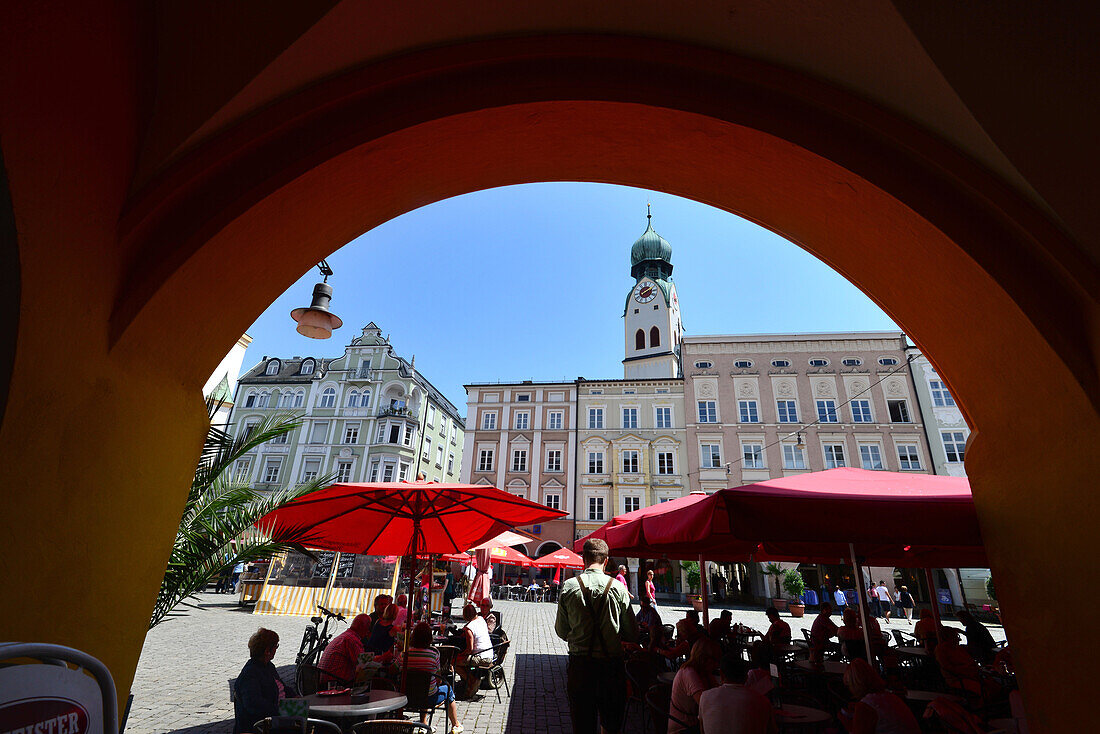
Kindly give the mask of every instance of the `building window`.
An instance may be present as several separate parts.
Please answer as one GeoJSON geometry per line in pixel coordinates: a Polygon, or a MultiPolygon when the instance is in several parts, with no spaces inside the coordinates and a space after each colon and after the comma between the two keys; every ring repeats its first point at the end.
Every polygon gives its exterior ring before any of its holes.
{"type": "Polygon", "coordinates": [[[527,472],[527,450],[523,449],[515,449],[512,453],[511,471],[516,472],[527,472]]]}
{"type": "Polygon", "coordinates": [[[872,418],[870,400],[861,399],[851,401],[852,418],[854,423],[872,423],[872,418]]]}
{"type": "Polygon", "coordinates": [[[891,422],[895,422],[906,423],[911,422],[906,400],[902,399],[896,400],[888,400],[887,403],[891,422]]]}
{"type": "Polygon", "coordinates": [[[275,483],[279,481],[279,475],[282,461],[275,459],[273,460],[268,460],[265,466],[264,479],[264,483],[275,483]]]}
{"type": "Polygon", "coordinates": [[[319,474],[320,468],[320,459],[311,459],[303,462],[303,465],[301,479],[302,482],[311,482],[315,480],[319,474]]]}
{"type": "Polygon", "coordinates": [[[946,432],[941,432],[941,436],[946,454],[946,461],[953,463],[964,462],[965,453],[965,438],[963,432],[956,432],[948,431],[946,432]]]}
{"type": "Polygon", "coordinates": [[[824,358],[811,358],[809,361],[809,365],[813,367],[824,367],[828,365],[829,361],[824,358]]]}
{"type": "Polygon", "coordinates": [[[289,437],[289,431],[278,434],[271,441],[272,444],[287,444],[289,437]]]}
{"type": "Polygon", "coordinates": [[[632,395],[636,394],[636,390],[634,389],[623,389],[622,394],[625,395],[632,395]]]}
{"type": "Polygon", "coordinates": [[[551,449],[547,451],[546,470],[548,472],[562,472],[562,451],[557,449],[551,449]]]}
{"type": "Polygon", "coordinates": [[[280,368],[280,364],[278,360],[271,360],[267,363],[266,370],[266,375],[274,375],[278,373],[280,368]]]}
{"type": "Polygon", "coordinates": [[[638,429],[638,408],[622,408],[622,425],[623,429],[638,429]]]}
{"type": "Polygon", "coordinates": [[[593,521],[604,521],[604,497],[589,497],[588,506],[588,520],[593,521]]]}
{"type": "Polygon", "coordinates": [[[880,447],[874,444],[862,444],[859,446],[860,452],[861,467],[866,470],[884,470],[881,454],[880,447]]]}
{"type": "Polygon", "coordinates": [[[478,470],[480,472],[492,472],[493,470],[494,451],[491,449],[481,449],[479,453],[478,470]]]}
{"type": "Polygon", "coordinates": [[[844,448],[842,444],[824,444],[825,465],[827,469],[836,468],[841,468],[846,466],[844,452],[844,448]]]}
{"type": "Polygon", "coordinates": [[[670,451],[659,451],[657,454],[657,473],[660,475],[670,475],[675,474],[674,459],[674,454],[670,451]]]}
{"type": "Polygon", "coordinates": [[[394,474],[395,466],[391,463],[386,463],[383,468],[382,481],[387,483],[394,482],[394,474]]]}
{"type": "Polygon", "coordinates": [[[497,416],[496,412],[485,412],[482,417],[482,430],[496,430],[496,426],[497,416]]]}
{"type": "Polygon", "coordinates": [[[337,463],[336,482],[349,482],[351,478],[352,462],[342,461],[337,463]]]}
{"type": "Polygon", "coordinates": [[[804,450],[799,446],[790,444],[786,444],[782,446],[783,452],[783,468],[787,470],[802,470],[806,469],[804,450]]]}
{"type": "Polygon", "coordinates": [[[517,402],[530,402],[530,394],[518,394],[516,397],[517,402]]]}
{"type": "Polygon", "coordinates": [[[360,362],[359,367],[358,377],[362,379],[368,378],[370,374],[371,360],[367,359],[360,362]]]}
{"type": "Polygon", "coordinates": [[[624,504],[623,511],[625,513],[636,511],[640,508],[640,504],[641,500],[640,497],[634,496],[625,496],[623,499],[624,504]]]}
{"type": "Polygon", "coordinates": [[[377,482],[379,475],[379,461],[375,461],[371,463],[368,482],[377,482]]]}
{"type": "Polygon", "coordinates": [[[429,404],[427,407],[426,421],[426,425],[434,427],[435,423],[435,415],[436,411],[434,406],[429,404]]]}
{"type": "Polygon", "coordinates": [[[603,408],[590,408],[588,412],[589,419],[588,420],[588,425],[589,429],[603,429],[604,426],[603,421],[603,408]]]}
{"type": "Polygon", "coordinates": [[[296,393],[295,398],[294,407],[303,407],[305,394],[303,390],[302,392],[296,393]]]}
{"type": "MultiPolygon", "coordinates": [[[[416,434],[417,428],[415,425],[407,424],[404,429],[403,440],[404,445],[408,447],[412,446],[416,434]]],[[[392,444],[397,442],[396,434],[397,426],[393,426],[395,432],[391,442],[392,444]]]]}
{"type": "Polygon", "coordinates": [[[452,453],[448,453],[447,470],[447,474],[453,474],[454,472],[455,455],[452,453]]]}
{"type": "Polygon", "coordinates": [[[280,407],[288,408],[293,407],[294,396],[292,393],[284,391],[280,396],[280,399],[279,403],[280,407]]]}
{"type": "Polygon", "coordinates": [[[650,346],[653,347],[660,346],[661,343],[659,327],[655,326],[650,329],[650,346]]]}
{"type": "Polygon", "coordinates": [[[300,372],[301,375],[309,375],[313,373],[314,369],[314,361],[311,359],[306,359],[301,363],[300,372]]]}
{"type": "Polygon", "coordinates": [[[255,407],[256,399],[255,393],[249,393],[246,397],[244,407],[249,408],[255,407]]]}
{"type": "Polygon", "coordinates": [[[378,429],[376,443],[381,443],[385,441],[387,426],[387,424],[383,423],[378,423],[378,429]]]}
{"type": "Polygon", "coordinates": [[[668,388],[656,388],[655,391],[656,394],[667,394],[670,392],[668,388]]]}
{"type": "Polygon", "coordinates": [[[588,394],[595,395],[601,395],[603,394],[603,390],[601,389],[591,389],[588,394]]]}
{"type": "Polygon", "coordinates": [[[444,459],[444,448],[441,446],[437,447],[436,466],[438,468],[442,468],[444,459]]]}
{"type": "Polygon", "coordinates": [[[765,469],[762,447],[762,444],[748,443],[742,444],[742,465],[744,469],[765,469]]]}
{"type": "Polygon", "coordinates": [[[698,423],[717,423],[717,418],[716,401],[698,401],[698,423]]]}
{"type": "Polygon", "coordinates": [[[561,495],[557,493],[547,493],[544,497],[545,506],[551,509],[560,510],[561,499],[561,495]]]}
{"type": "Polygon", "coordinates": [[[930,380],[929,384],[934,406],[941,407],[948,407],[955,406],[956,404],[946,385],[942,381],[936,380],[930,380]]]}
{"type": "Polygon", "coordinates": [[[621,454],[622,462],[622,467],[621,471],[624,473],[639,473],[639,460],[640,452],[636,450],[623,450],[621,454]]]}
{"type": "Polygon", "coordinates": [[[882,357],[878,359],[878,363],[883,366],[894,366],[898,364],[898,359],[891,357],[882,357]]]}
{"type": "Polygon", "coordinates": [[[258,426],[259,422],[256,420],[250,420],[245,422],[242,428],[240,435],[242,440],[247,441],[258,426]]]}
{"type": "Polygon", "coordinates": [[[921,468],[917,446],[912,444],[907,444],[903,445],[897,445],[897,449],[899,462],[899,468],[902,470],[920,470],[921,468]]]}
{"type": "Polygon", "coordinates": [[[747,369],[753,367],[753,362],[750,360],[737,360],[733,363],[735,368],[743,369],[747,369]]]}
{"type": "Polygon", "coordinates": [[[360,427],[359,423],[345,424],[345,431],[343,439],[343,444],[356,444],[358,441],[360,427]]]}
{"type": "Polygon", "coordinates": [[[399,469],[399,473],[398,477],[400,481],[406,481],[409,475],[410,465],[408,462],[401,462],[399,469]]]}
{"type": "Polygon", "coordinates": [[[778,368],[783,368],[790,367],[790,361],[785,359],[777,359],[771,361],[771,366],[778,368]]]}
{"type": "Polygon", "coordinates": [[[672,412],[672,407],[657,407],[655,410],[655,418],[656,428],[661,429],[667,429],[672,428],[672,420],[671,416],[672,412]]]}
{"type": "Polygon", "coordinates": [[[796,402],[793,400],[777,400],[777,409],[778,421],[781,423],[794,423],[798,422],[796,402]]]}
{"type": "Polygon", "coordinates": [[[705,443],[701,445],[702,468],[721,468],[722,464],[721,455],[721,444],[707,444],[705,443]]]}
{"type": "Polygon", "coordinates": [[[450,430],[450,442],[453,446],[457,443],[457,425],[452,423],[450,430]]]}
{"type": "Polygon", "coordinates": [[[828,399],[816,401],[818,420],[825,423],[837,423],[838,419],[834,400],[828,399]]]}
{"type": "Polygon", "coordinates": [[[849,357],[842,360],[842,365],[850,367],[856,367],[862,365],[862,359],[849,357]]]}
{"type": "Polygon", "coordinates": [[[588,474],[604,474],[604,453],[593,451],[588,453],[588,474]]]}
{"type": "Polygon", "coordinates": [[[259,394],[256,407],[260,408],[264,408],[268,407],[270,396],[270,394],[266,392],[263,392],[259,394]]]}
{"type": "Polygon", "coordinates": [[[237,479],[243,481],[250,471],[251,465],[251,459],[247,458],[237,459],[234,468],[234,473],[237,479]]]}
{"type": "Polygon", "coordinates": [[[713,363],[710,361],[703,360],[695,362],[694,366],[699,369],[708,369],[713,367],[713,363]]]}
{"type": "Polygon", "coordinates": [[[322,444],[326,442],[329,422],[315,422],[312,427],[310,435],[310,439],[309,443],[314,444],[322,444]]]}
{"type": "MultiPolygon", "coordinates": [[[[388,443],[395,444],[399,442],[402,432],[402,428],[400,424],[387,424],[389,429],[388,443]]],[[[406,444],[404,445],[411,445],[412,431],[412,427],[407,427],[404,432],[406,444]]]]}
{"type": "Polygon", "coordinates": [[[528,430],[529,426],[529,412],[525,411],[515,412],[514,419],[514,428],[517,430],[528,430]]]}
{"type": "Polygon", "coordinates": [[[447,432],[447,421],[445,416],[441,416],[440,424],[440,428],[439,435],[446,438],[447,432]]]}
{"type": "Polygon", "coordinates": [[[336,392],[334,388],[329,387],[322,391],[319,406],[321,408],[332,408],[335,406],[336,392]]]}
{"type": "Polygon", "coordinates": [[[427,462],[430,458],[431,452],[432,442],[431,438],[426,436],[424,439],[422,447],[422,458],[427,462]]]}
{"type": "Polygon", "coordinates": [[[645,332],[641,329],[637,329],[635,336],[635,350],[645,350],[645,332]]]}
{"type": "Polygon", "coordinates": [[[740,423],[754,423],[759,422],[758,404],[756,400],[742,400],[738,402],[740,423]]]}
{"type": "Polygon", "coordinates": [[[563,427],[563,411],[551,411],[548,413],[547,430],[561,430],[563,427]]]}

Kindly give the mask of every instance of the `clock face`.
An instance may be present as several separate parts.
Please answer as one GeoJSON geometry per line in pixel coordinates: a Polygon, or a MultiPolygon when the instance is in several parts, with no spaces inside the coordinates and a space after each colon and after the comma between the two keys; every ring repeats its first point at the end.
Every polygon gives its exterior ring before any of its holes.
{"type": "Polygon", "coordinates": [[[633,292],[633,296],[636,301],[640,303],[647,303],[653,300],[657,293],[657,287],[651,282],[644,282],[637,285],[633,292]]]}

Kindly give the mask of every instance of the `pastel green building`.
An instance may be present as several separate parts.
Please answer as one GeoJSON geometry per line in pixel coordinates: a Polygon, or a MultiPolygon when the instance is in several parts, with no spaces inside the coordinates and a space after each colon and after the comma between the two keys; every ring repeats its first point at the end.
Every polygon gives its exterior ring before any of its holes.
{"type": "Polygon", "coordinates": [[[456,409],[415,367],[415,356],[410,362],[398,355],[373,321],[346,348],[342,357],[265,357],[239,379],[231,431],[251,431],[261,419],[274,413],[291,413],[301,417],[302,425],[279,440],[266,443],[239,460],[235,470],[261,489],[273,489],[328,474],[336,475],[337,481],[389,481],[412,480],[422,473],[428,481],[458,482],[461,474],[464,421],[456,409]]]}

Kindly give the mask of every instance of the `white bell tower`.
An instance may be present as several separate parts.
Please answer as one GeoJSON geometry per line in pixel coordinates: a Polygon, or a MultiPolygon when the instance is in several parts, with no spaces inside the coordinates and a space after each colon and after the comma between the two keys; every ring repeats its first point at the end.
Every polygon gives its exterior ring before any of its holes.
{"type": "Polygon", "coordinates": [[[647,213],[648,227],[631,248],[631,274],[636,281],[627,295],[624,313],[625,357],[623,361],[625,378],[676,378],[682,375],[680,363],[680,344],[683,331],[675,285],[672,281],[671,245],[652,229],[651,214],[647,213]]]}

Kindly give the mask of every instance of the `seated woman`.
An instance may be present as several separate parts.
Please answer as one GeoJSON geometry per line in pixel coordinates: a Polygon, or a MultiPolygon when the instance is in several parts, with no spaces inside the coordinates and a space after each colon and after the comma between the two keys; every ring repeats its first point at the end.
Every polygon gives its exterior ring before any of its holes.
{"type": "Polygon", "coordinates": [[[454,665],[456,672],[462,680],[463,688],[463,698],[468,698],[474,695],[479,687],[481,678],[473,669],[490,665],[493,659],[492,642],[485,619],[479,616],[476,609],[472,603],[467,603],[463,609],[463,618],[466,624],[463,630],[464,641],[454,665]]]}
{"type": "Polygon", "coordinates": [[[380,618],[373,626],[368,637],[363,646],[364,651],[376,654],[384,654],[392,652],[395,643],[396,627],[396,619],[398,615],[398,607],[392,604],[385,607],[380,618]]]}
{"type": "Polygon", "coordinates": [[[281,680],[272,661],[279,645],[279,636],[272,630],[260,628],[249,638],[248,645],[250,656],[236,680],[234,707],[235,717],[234,734],[254,731],[254,724],[265,718],[278,715],[278,701],[283,698],[297,696],[296,690],[290,685],[281,680]]]}
{"type": "Polygon", "coordinates": [[[718,683],[713,674],[722,657],[721,649],[717,643],[705,637],[701,637],[693,645],[690,656],[677,672],[672,687],[668,726],[668,734],[678,734],[699,725],[698,712],[698,703],[703,692],[715,687],[718,683]]]}
{"type": "Polygon", "coordinates": [[[919,734],[920,730],[916,717],[900,697],[887,691],[884,682],[865,659],[857,658],[848,665],[843,678],[845,684],[855,699],[838,717],[850,734],[919,734]]]}
{"type": "Polygon", "coordinates": [[[850,607],[846,607],[842,613],[843,624],[837,631],[837,636],[843,653],[849,660],[866,658],[866,647],[863,637],[863,630],[859,623],[858,611],[850,607]]]}
{"type": "Polygon", "coordinates": [[[930,609],[922,609],[920,613],[920,617],[915,626],[914,631],[914,635],[920,644],[930,651],[934,650],[938,640],[936,632],[936,625],[934,617],[930,609]]]}
{"type": "MultiPolygon", "coordinates": [[[[436,676],[441,675],[439,652],[432,648],[432,633],[429,625],[423,621],[416,625],[411,634],[408,653],[408,670],[427,672],[433,674],[430,680],[428,695],[430,701],[434,698],[434,706],[445,702],[447,718],[451,726],[450,730],[451,734],[460,734],[464,728],[457,722],[457,712],[454,693],[449,686],[437,682],[436,676]]],[[[425,722],[426,713],[421,713],[420,722],[425,722]]]]}
{"type": "Polygon", "coordinates": [[[946,683],[950,686],[978,694],[983,693],[979,667],[977,663],[964,647],[959,644],[960,632],[956,628],[941,626],[940,631],[940,642],[936,647],[934,655],[946,683]]]}

